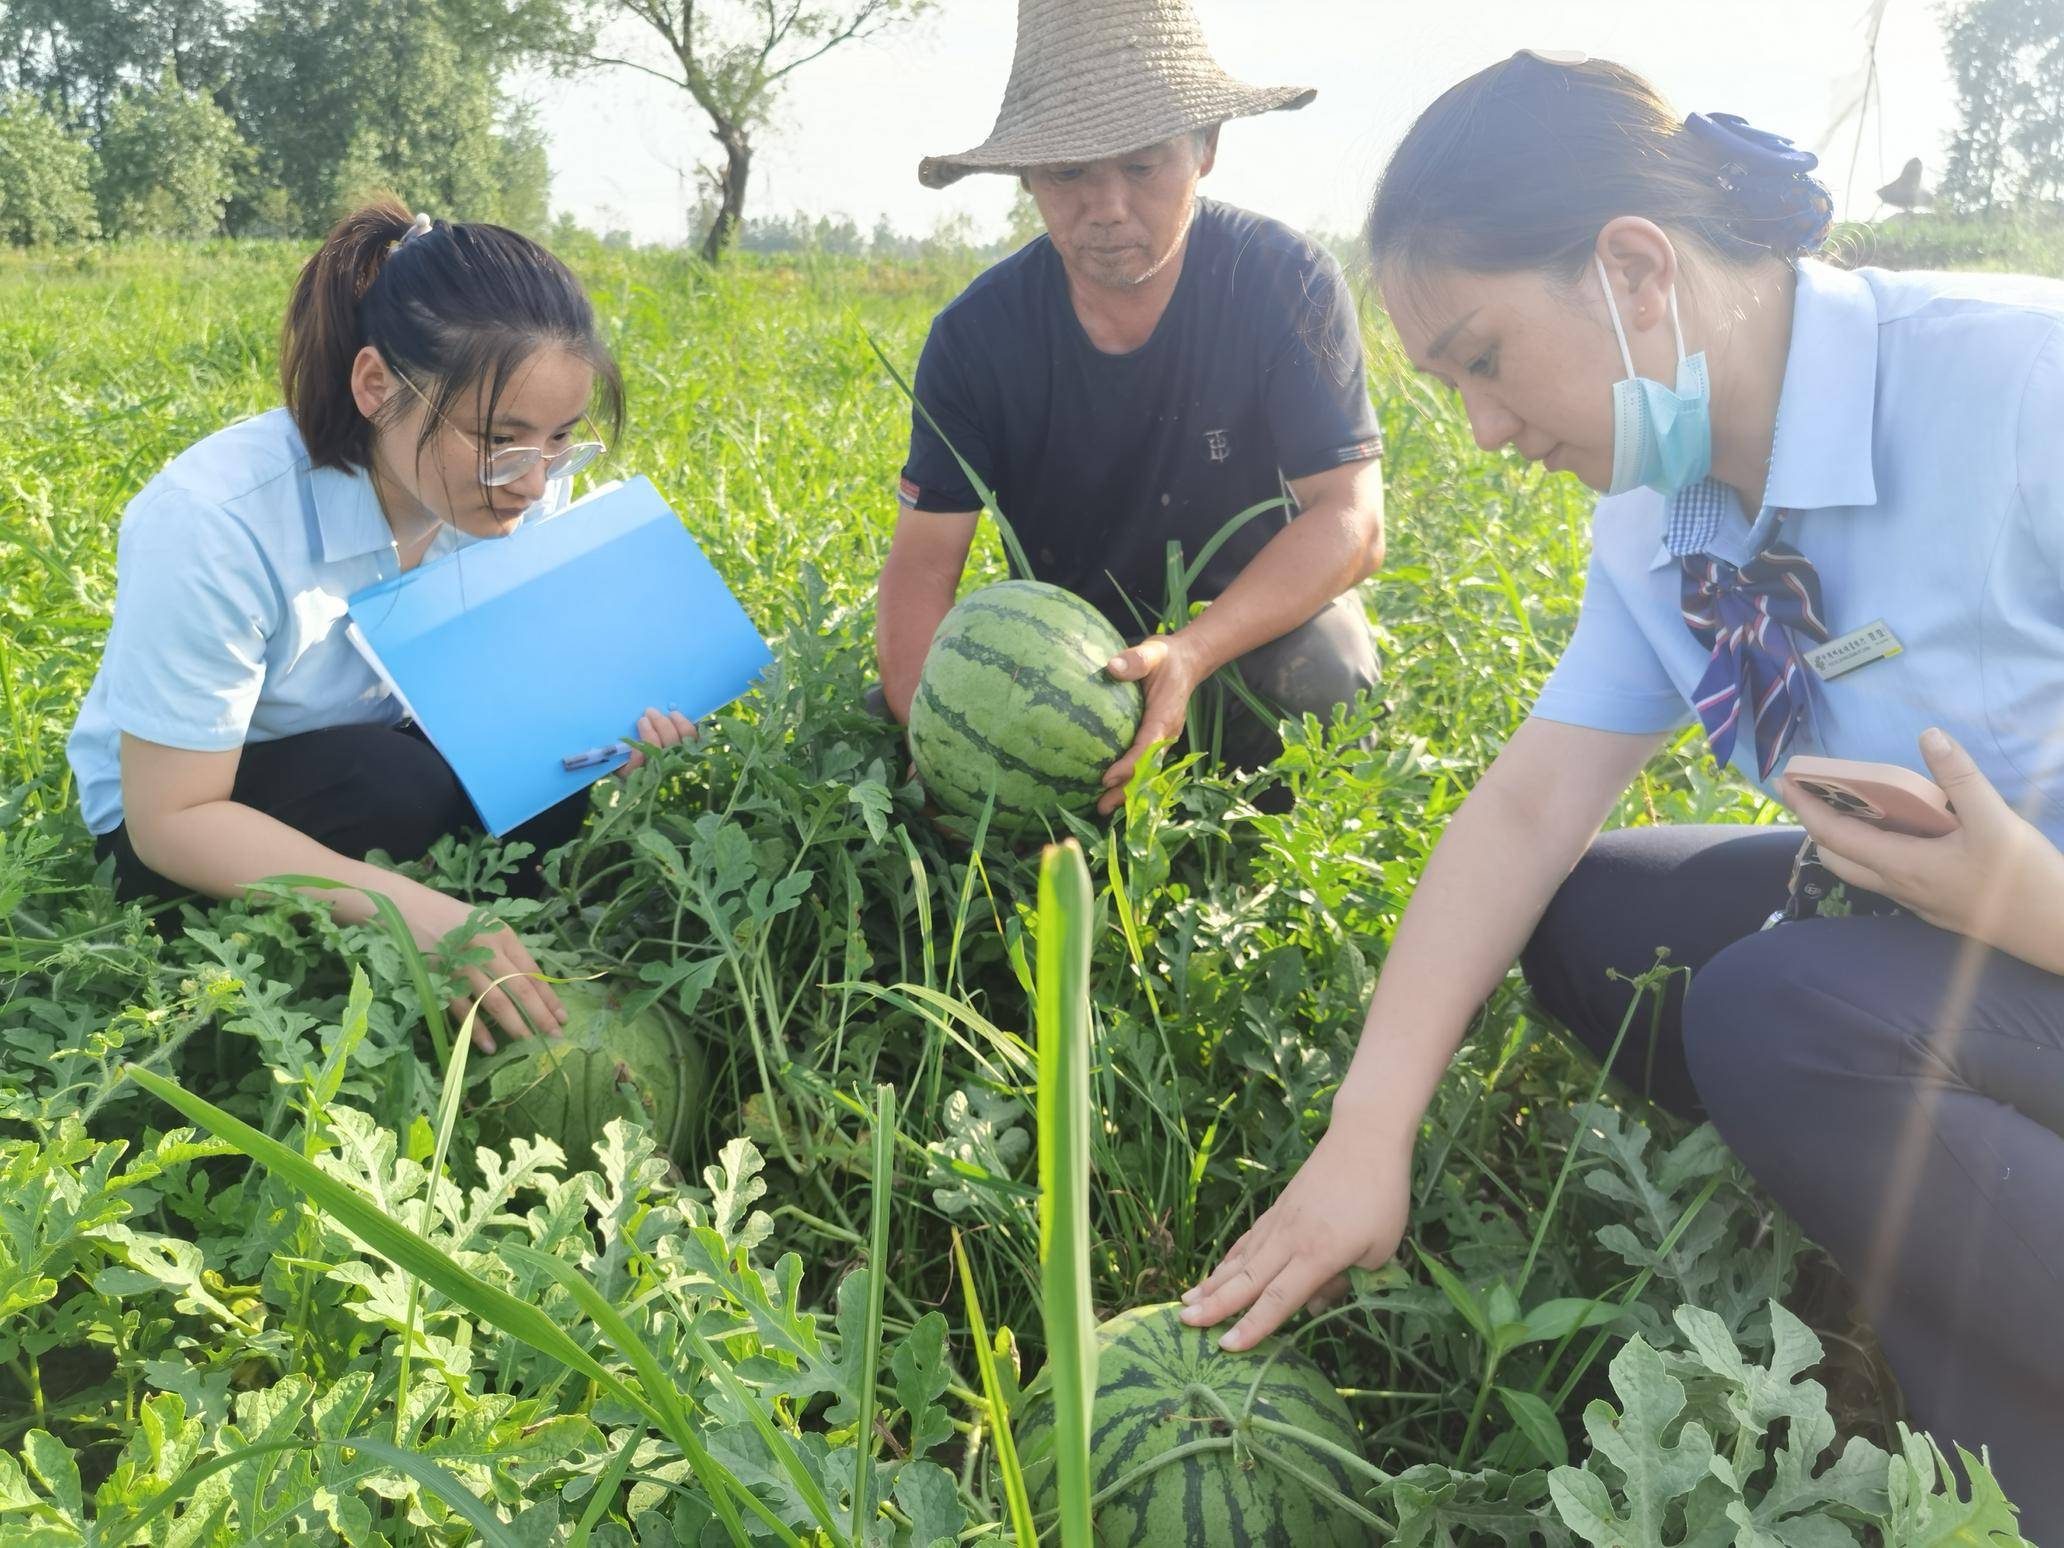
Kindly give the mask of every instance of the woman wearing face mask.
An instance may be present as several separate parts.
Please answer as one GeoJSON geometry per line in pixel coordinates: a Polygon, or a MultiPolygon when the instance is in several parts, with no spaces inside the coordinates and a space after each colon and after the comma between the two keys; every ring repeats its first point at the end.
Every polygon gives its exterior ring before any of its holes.
{"type": "Polygon", "coordinates": [[[1518,955],[1546,1006],[1601,1055],[1621,1027],[1630,991],[1607,972],[1640,973],[1667,947],[1675,974],[1652,1056],[1645,1011],[1619,1074],[1680,1114],[1709,1116],[1746,1164],[1856,1283],[1920,1426],[1991,1454],[2034,1539],[2064,1538],[2064,1323],[2055,1313],[2064,1260],[2064,598],[2064,283],[1999,276],[1843,272],[1815,261],[1830,209],[1807,156],[1735,119],[1676,116],[1640,78],[1609,63],[1521,54],[1458,85],[1426,111],[1398,149],[1376,195],[1368,236],[1385,302],[1414,364],[1458,390],[1479,443],[1566,470],[1601,492],[1581,622],[1546,690],[1449,825],[1400,924],[1328,1132],[1283,1194],[1186,1300],[1200,1326],[1246,1309],[1225,1342],[1245,1348],[1300,1306],[1332,1295],[1345,1268],[1389,1259],[1406,1225],[1410,1155],[1424,1108],[1476,1009],[1518,955]],[[1815,917],[1811,890],[1791,887],[1800,830],[1735,826],[1598,832],[1623,789],[1674,731],[1698,718],[1716,755],[1792,808],[1851,904],[1846,917],[1815,917]],[[1909,765],[1945,787],[1961,825],[1946,838],[1907,838],[1837,814],[1780,776],[1792,751],[1909,765]]]}
{"type": "MultiPolygon", "coordinates": [[[[301,271],[282,327],[282,407],[208,436],[174,459],[127,507],[119,533],[115,619],[68,748],[87,825],[123,899],[194,892],[225,898],[272,874],[313,874],[387,893],[425,948],[464,922],[468,904],[363,861],[373,848],[406,860],[478,819],[452,772],[345,636],[349,594],[475,541],[501,536],[566,504],[571,476],[599,453],[588,410],[598,396],[612,430],[622,422],[622,382],[579,283],[559,261],[527,238],[495,225],[433,221],[386,200],[344,217],[301,271]]],[[[467,974],[482,1007],[475,1041],[491,1050],[490,1019],[512,1036],[563,1025],[566,1013],[548,985],[520,976],[489,992],[492,979],[538,971],[521,941],[505,927],[482,937],[492,959],[467,974]]],[[[506,835],[537,846],[519,885],[535,886],[535,857],[572,836],[587,806],[584,792],[506,835]]],[[[693,731],[687,720],[647,710],[631,729],[639,739],[670,746],[693,731]]],[[[368,918],[373,905],[362,890],[319,892],[346,921],[368,918]]]]}

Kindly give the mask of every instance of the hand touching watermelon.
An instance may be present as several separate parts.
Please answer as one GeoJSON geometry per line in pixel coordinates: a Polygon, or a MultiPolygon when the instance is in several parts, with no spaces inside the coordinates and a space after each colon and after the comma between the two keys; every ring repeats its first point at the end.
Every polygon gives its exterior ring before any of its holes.
{"type": "Polygon", "coordinates": [[[1219,1342],[1229,1350],[1249,1349],[1301,1307],[1316,1308],[1345,1289],[1345,1271],[1351,1267],[1378,1268],[1395,1254],[1409,1218],[1410,1132],[1402,1149],[1366,1126],[1335,1122],[1272,1206],[1235,1243],[1212,1273],[1183,1295],[1183,1320],[1199,1328],[1215,1325],[1238,1311],[1246,1314],[1219,1342]]]}
{"type": "Polygon", "coordinates": [[[1173,742],[1183,731],[1190,699],[1209,672],[1183,633],[1152,637],[1113,656],[1106,668],[1113,680],[1145,683],[1145,703],[1136,735],[1127,751],[1104,773],[1098,811],[1109,814],[1124,800],[1124,787],[1147,750],[1157,742],[1173,742]]]}
{"type": "Polygon", "coordinates": [[[952,608],[934,635],[910,709],[907,739],[917,768],[938,807],[957,818],[974,819],[995,794],[994,826],[1003,834],[1037,834],[1059,811],[1087,812],[1098,804],[1105,772],[1130,747],[1141,724],[1143,695],[1135,683],[1116,680],[1105,669],[1125,644],[1106,619],[1079,596],[1043,582],[1011,580],[975,590],[952,608]]]}

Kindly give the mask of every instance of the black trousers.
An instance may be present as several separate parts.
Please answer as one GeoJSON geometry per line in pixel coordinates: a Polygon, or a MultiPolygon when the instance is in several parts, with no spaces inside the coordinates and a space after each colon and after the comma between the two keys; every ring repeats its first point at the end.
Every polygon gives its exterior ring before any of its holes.
{"type": "MultiPolygon", "coordinates": [[[[1249,691],[1293,721],[1309,712],[1327,721],[1335,706],[1351,703],[1357,694],[1381,685],[1380,666],[1362,595],[1358,587],[1340,596],[1300,627],[1247,653],[1234,663],[1249,691]]],[[[1242,698],[1213,679],[1200,688],[1191,705],[1182,742],[1194,745],[1216,732],[1219,757],[1235,768],[1258,768],[1273,762],[1283,749],[1273,721],[1258,718],[1242,698]]],[[[886,719],[889,714],[881,687],[869,687],[864,698],[870,711],[886,719]]]]}
{"type": "MultiPolygon", "coordinates": [[[[248,743],[242,751],[231,796],[355,860],[378,848],[397,860],[418,859],[444,834],[485,827],[449,765],[412,722],[396,727],[368,725],[339,726],[273,741],[248,743]]],[[[518,893],[534,893],[538,884],[537,863],[545,853],[569,840],[580,827],[589,802],[584,790],[529,820],[504,837],[536,846],[513,878],[518,893]]],[[[124,825],[96,839],[96,855],[115,858],[115,892],[121,902],[148,897],[177,898],[192,891],[151,871],[137,855],[124,825]]]]}
{"type": "MultiPolygon", "coordinates": [[[[1301,626],[1248,652],[1234,663],[1244,685],[1262,701],[1293,722],[1309,712],[1326,722],[1336,706],[1350,703],[1358,693],[1377,687],[1381,679],[1375,644],[1361,592],[1358,587],[1343,594],[1301,626]]],[[[1283,750],[1273,719],[1259,718],[1240,696],[1212,679],[1201,687],[1193,702],[1185,735],[1193,743],[1207,738],[1216,717],[1219,756],[1235,768],[1259,768],[1273,762],[1283,750]]]]}
{"type": "Polygon", "coordinates": [[[1797,830],[1714,827],[1629,829],[1603,834],[1560,890],[1523,955],[1524,972],[1544,1006],[1601,1057],[1618,1031],[1632,996],[1605,971],[1642,972],[1662,945],[1692,976],[1673,974],[1652,1056],[1646,1007],[1636,1014],[1615,1073],[1681,1115],[1710,1117],[1743,1163],[1854,1283],[1906,1394],[1912,1418],[1945,1445],[1986,1446],[2031,1542],[2064,1543],[2064,1214],[2064,979],[1906,916],[1809,919],[1758,929],[1784,896],[1797,830]]]}

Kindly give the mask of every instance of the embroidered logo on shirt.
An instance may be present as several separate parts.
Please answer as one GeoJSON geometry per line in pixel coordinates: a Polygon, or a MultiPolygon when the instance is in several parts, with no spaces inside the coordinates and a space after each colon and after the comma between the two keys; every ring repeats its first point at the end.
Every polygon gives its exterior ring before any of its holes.
{"type": "Polygon", "coordinates": [[[1204,432],[1210,459],[1214,463],[1226,461],[1230,455],[1230,442],[1229,431],[1225,429],[1215,429],[1204,432]]]}

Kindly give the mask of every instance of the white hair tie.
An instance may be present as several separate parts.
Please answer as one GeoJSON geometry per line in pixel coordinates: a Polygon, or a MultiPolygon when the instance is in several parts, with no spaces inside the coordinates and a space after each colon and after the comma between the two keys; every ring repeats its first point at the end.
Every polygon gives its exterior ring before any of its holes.
{"type": "Polygon", "coordinates": [[[415,237],[427,234],[432,230],[432,219],[427,213],[418,212],[408,230],[395,240],[394,246],[398,247],[415,237]]]}

